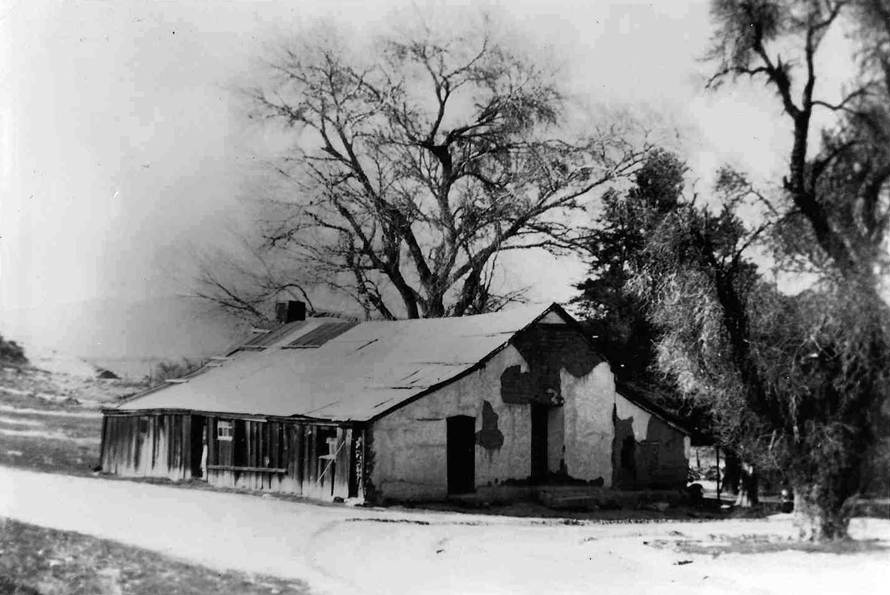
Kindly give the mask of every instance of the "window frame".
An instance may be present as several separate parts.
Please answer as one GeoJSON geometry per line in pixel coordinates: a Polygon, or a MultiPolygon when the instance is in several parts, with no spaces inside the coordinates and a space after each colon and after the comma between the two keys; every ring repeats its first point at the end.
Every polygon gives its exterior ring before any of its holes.
{"type": "Polygon", "coordinates": [[[234,438],[234,422],[230,420],[217,420],[216,437],[218,441],[232,442],[234,438]]]}

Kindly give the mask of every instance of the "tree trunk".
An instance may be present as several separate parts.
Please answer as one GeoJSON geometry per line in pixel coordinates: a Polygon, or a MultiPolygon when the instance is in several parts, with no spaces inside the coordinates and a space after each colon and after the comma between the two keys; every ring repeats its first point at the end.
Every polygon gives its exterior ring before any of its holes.
{"type": "Polygon", "coordinates": [[[847,539],[850,516],[850,509],[844,505],[830,505],[825,496],[826,489],[817,485],[794,487],[794,525],[798,529],[800,539],[815,542],[822,541],[847,539]]]}
{"type": "Polygon", "coordinates": [[[742,508],[750,508],[759,504],[758,483],[758,477],[756,471],[752,465],[745,463],[739,466],[738,496],[735,505],[742,508]]]}

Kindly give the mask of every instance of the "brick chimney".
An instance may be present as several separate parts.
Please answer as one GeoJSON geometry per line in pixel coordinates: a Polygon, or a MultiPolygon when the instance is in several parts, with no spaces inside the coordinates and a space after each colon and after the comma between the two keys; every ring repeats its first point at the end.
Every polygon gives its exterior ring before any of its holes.
{"type": "Polygon", "coordinates": [[[288,323],[298,321],[302,321],[306,319],[306,304],[301,301],[278,302],[276,305],[276,320],[281,323],[288,323]]]}

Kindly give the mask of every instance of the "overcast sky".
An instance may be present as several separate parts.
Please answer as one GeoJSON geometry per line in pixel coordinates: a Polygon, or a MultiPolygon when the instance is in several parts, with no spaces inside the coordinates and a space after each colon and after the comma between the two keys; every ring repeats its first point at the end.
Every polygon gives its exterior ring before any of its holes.
{"type": "MultiPolygon", "coordinates": [[[[254,2],[227,0],[176,2],[114,0],[0,1],[0,307],[4,310],[107,297],[131,300],[175,292],[163,269],[191,244],[205,246],[221,241],[220,229],[238,213],[246,174],[263,152],[230,91],[275,40],[310,26],[318,18],[330,17],[370,35],[406,11],[474,11],[458,2],[404,2],[399,0],[254,2]]],[[[566,60],[566,80],[574,91],[613,106],[645,110],[678,131],[677,141],[697,176],[707,178],[719,164],[729,162],[762,177],[784,170],[783,151],[790,139],[773,96],[759,89],[708,93],[703,88],[701,59],[710,35],[706,0],[642,2],[550,2],[492,3],[528,42],[566,60]]],[[[538,301],[565,300],[582,269],[539,260],[517,272],[538,301]]]]}

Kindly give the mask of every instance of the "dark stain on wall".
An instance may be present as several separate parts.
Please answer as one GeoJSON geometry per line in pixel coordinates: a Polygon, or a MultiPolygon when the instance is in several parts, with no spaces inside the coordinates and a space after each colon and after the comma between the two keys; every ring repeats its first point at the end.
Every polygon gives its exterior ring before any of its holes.
{"type": "Polygon", "coordinates": [[[527,404],[537,402],[536,396],[543,396],[543,391],[537,392],[537,388],[535,378],[531,373],[523,373],[519,365],[509,367],[502,373],[501,380],[501,395],[504,402],[511,404],[527,404]]]}
{"type": "Polygon", "coordinates": [[[476,433],[475,438],[477,444],[490,451],[500,449],[504,443],[504,434],[498,429],[498,422],[499,416],[494,410],[490,402],[486,400],[483,401],[482,420],[482,427],[480,431],[476,433]]]}
{"type": "Polygon", "coordinates": [[[623,421],[617,416],[617,404],[612,413],[614,432],[612,444],[612,487],[619,489],[632,489],[636,487],[636,443],[633,431],[633,416],[623,421]]]}
{"type": "Polygon", "coordinates": [[[372,476],[375,464],[376,454],[374,443],[373,427],[369,425],[363,430],[364,449],[363,474],[362,479],[365,502],[369,504],[380,504],[383,500],[382,496],[373,483],[372,476]]]}
{"type": "Polygon", "coordinates": [[[561,397],[560,371],[564,369],[577,378],[590,373],[602,360],[591,347],[581,333],[569,325],[540,323],[517,335],[512,342],[528,365],[528,372],[523,373],[518,365],[506,369],[501,378],[501,395],[504,402],[511,404],[528,404],[532,403],[553,404],[553,400],[561,397]]]}
{"type": "Polygon", "coordinates": [[[687,480],[688,461],[685,455],[684,435],[655,416],[651,416],[647,429],[647,439],[641,443],[637,453],[638,485],[642,483],[642,487],[654,489],[679,489],[685,487],[687,480]]]}
{"type": "Polygon", "coordinates": [[[654,415],[650,416],[646,431],[646,440],[636,442],[633,431],[633,417],[622,420],[617,416],[617,405],[613,410],[614,435],[612,445],[612,459],[613,467],[612,486],[618,489],[670,489],[685,487],[688,463],[685,454],[684,434],[675,429],[654,415]]]}

